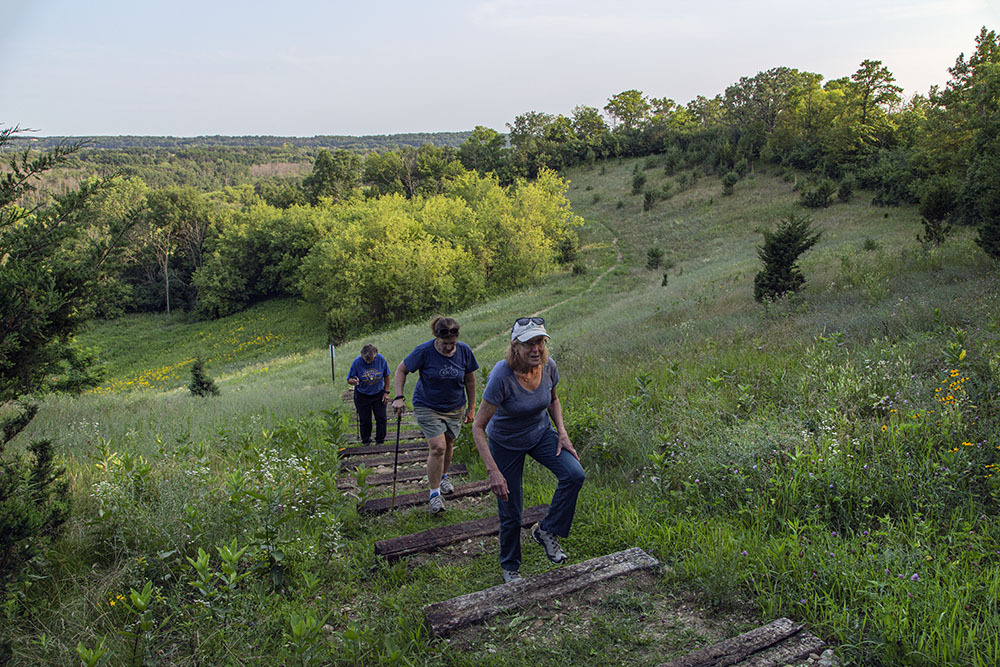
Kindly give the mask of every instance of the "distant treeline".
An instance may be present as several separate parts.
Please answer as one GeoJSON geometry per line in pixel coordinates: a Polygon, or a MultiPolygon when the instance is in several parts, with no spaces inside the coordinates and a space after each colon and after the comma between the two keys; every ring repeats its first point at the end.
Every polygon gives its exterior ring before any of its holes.
{"type": "Polygon", "coordinates": [[[125,135],[121,136],[56,136],[34,137],[30,135],[22,135],[11,141],[11,147],[16,148],[29,144],[36,149],[47,150],[64,143],[83,142],[87,147],[97,149],[168,149],[233,147],[242,148],[263,147],[280,148],[288,146],[298,148],[322,148],[367,151],[378,150],[402,146],[419,146],[429,142],[441,146],[459,146],[471,132],[406,133],[383,135],[350,136],[344,135],[319,135],[310,137],[260,136],[253,135],[237,136],[211,135],[192,137],[150,136],[125,135]]]}

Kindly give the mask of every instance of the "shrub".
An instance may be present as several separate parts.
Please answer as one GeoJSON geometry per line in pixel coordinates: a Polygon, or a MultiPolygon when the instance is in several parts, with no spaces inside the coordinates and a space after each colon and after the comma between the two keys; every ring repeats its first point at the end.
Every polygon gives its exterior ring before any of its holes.
{"type": "Polygon", "coordinates": [[[577,261],[573,263],[572,272],[573,275],[582,275],[586,273],[586,268],[585,264],[581,261],[577,261]]]}
{"type": "Polygon", "coordinates": [[[916,238],[925,248],[932,246],[937,247],[943,244],[952,230],[951,224],[947,222],[956,209],[958,201],[958,192],[956,187],[948,180],[941,176],[930,181],[926,186],[922,194],[919,208],[922,218],[923,236],[918,234],[916,238]]]}
{"type": "Polygon", "coordinates": [[[220,393],[219,389],[205,371],[203,360],[199,356],[194,362],[191,369],[191,380],[188,387],[192,394],[198,396],[214,396],[220,393]]]}
{"type": "Polygon", "coordinates": [[[735,185],[739,180],[739,176],[735,171],[731,171],[722,176],[723,194],[728,196],[733,194],[735,185]]]}
{"type": "Polygon", "coordinates": [[[556,249],[557,261],[561,264],[567,264],[576,260],[578,253],[578,244],[575,235],[567,235],[556,241],[556,249]]]}
{"type": "Polygon", "coordinates": [[[683,166],[684,160],[683,151],[676,146],[672,146],[663,156],[664,164],[664,174],[667,176],[672,176],[677,170],[683,166]]]}
{"type": "Polygon", "coordinates": [[[29,404],[0,420],[1,434],[0,441],[0,463],[0,587],[18,575],[22,567],[28,562],[50,541],[60,535],[70,512],[68,497],[68,482],[63,476],[64,470],[55,465],[52,443],[48,440],[33,441],[28,447],[31,456],[27,459],[13,455],[4,456],[4,448],[31,420],[37,411],[37,404],[29,404]]]}
{"type": "Polygon", "coordinates": [[[648,269],[655,269],[659,267],[663,261],[664,251],[660,246],[653,246],[647,249],[647,263],[646,265],[648,269]]]}
{"type": "Polygon", "coordinates": [[[644,197],[643,208],[644,212],[650,211],[654,206],[657,198],[655,193],[651,190],[646,190],[644,193],[644,197]]]}
{"type": "Polygon", "coordinates": [[[781,220],[777,229],[773,232],[763,232],[764,242],[758,249],[758,255],[765,266],[754,278],[754,299],[759,302],[776,299],[789,292],[797,292],[806,281],[797,265],[799,256],[818,242],[822,232],[814,232],[811,227],[811,219],[807,216],[799,217],[794,214],[781,220]]]}
{"type": "Polygon", "coordinates": [[[636,195],[642,192],[646,182],[646,175],[640,171],[637,163],[635,170],[633,171],[632,184],[632,194],[636,195]]]}
{"type": "Polygon", "coordinates": [[[817,183],[814,187],[807,189],[801,193],[800,203],[807,208],[824,208],[829,206],[832,202],[833,196],[837,189],[837,185],[832,179],[824,178],[817,183]]]}
{"type": "Polygon", "coordinates": [[[837,192],[837,196],[838,200],[845,203],[850,201],[853,196],[855,185],[855,180],[853,176],[845,176],[840,182],[837,192]]]}

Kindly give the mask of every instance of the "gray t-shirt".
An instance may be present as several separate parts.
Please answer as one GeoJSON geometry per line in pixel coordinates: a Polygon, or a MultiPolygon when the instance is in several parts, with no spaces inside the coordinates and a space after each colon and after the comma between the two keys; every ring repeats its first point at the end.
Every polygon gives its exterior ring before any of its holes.
{"type": "Polygon", "coordinates": [[[486,428],[491,444],[511,450],[528,450],[537,444],[546,431],[552,429],[547,410],[551,402],[552,390],[560,380],[555,362],[550,358],[543,368],[541,381],[537,389],[530,391],[523,388],[505,361],[501,360],[491,371],[482,399],[496,406],[497,410],[486,428]]]}

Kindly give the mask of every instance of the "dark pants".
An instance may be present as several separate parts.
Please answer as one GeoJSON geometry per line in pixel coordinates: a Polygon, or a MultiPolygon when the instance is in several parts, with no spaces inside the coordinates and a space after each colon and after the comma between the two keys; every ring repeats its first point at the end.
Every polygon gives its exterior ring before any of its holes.
{"type": "Polygon", "coordinates": [[[361,442],[366,445],[371,442],[372,424],[372,415],[374,414],[376,425],[376,432],[375,439],[377,444],[383,444],[386,436],[387,424],[386,406],[383,402],[383,396],[381,392],[371,396],[354,391],[354,402],[359,417],[361,442]]]}
{"type": "Polygon", "coordinates": [[[585,473],[579,461],[566,450],[556,456],[558,437],[555,431],[549,431],[532,449],[525,451],[511,451],[490,441],[490,449],[494,459],[508,486],[508,501],[497,500],[500,523],[500,564],[504,570],[518,570],[521,563],[521,552],[520,545],[523,502],[522,473],[525,456],[529,455],[555,474],[558,484],[546,517],[539,523],[542,529],[561,537],[568,536],[573,518],[578,494],[585,478],[585,473]]]}

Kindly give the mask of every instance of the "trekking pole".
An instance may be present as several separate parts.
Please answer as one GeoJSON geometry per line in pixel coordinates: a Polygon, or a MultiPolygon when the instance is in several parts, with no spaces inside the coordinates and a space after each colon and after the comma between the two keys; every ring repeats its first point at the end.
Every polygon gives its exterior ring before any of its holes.
{"type": "MultiPolygon", "coordinates": [[[[359,446],[363,444],[362,442],[361,421],[361,409],[356,400],[353,402],[355,403],[356,413],[358,425],[358,435],[359,439],[358,442],[359,446]]],[[[357,389],[355,386],[354,394],[357,395],[357,389]]]]}
{"type": "Polygon", "coordinates": [[[400,435],[400,430],[402,411],[397,414],[397,422],[396,439],[393,472],[393,479],[392,496],[391,509],[394,510],[395,504],[398,459],[400,435]]]}

